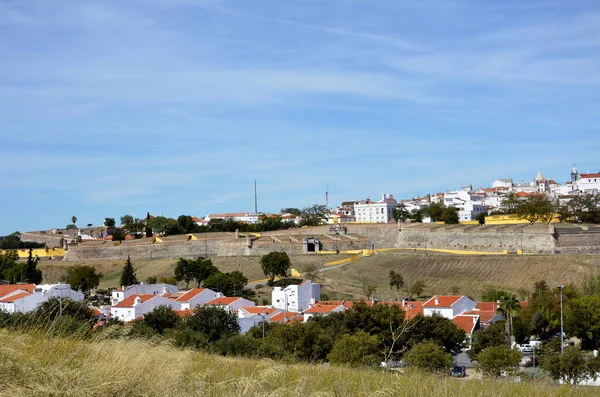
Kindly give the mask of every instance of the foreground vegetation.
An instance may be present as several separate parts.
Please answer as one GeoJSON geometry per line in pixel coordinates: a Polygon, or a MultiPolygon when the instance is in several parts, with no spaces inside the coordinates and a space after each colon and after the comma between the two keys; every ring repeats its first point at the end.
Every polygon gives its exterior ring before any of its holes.
{"type": "Polygon", "coordinates": [[[598,395],[596,388],[557,386],[486,381],[465,381],[413,373],[402,374],[374,369],[354,369],[343,367],[330,367],[318,364],[283,364],[269,360],[229,358],[173,348],[165,342],[118,340],[55,338],[45,334],[24,334],[0,329],[0,394],[14,396],[48,395],[57,396],[103,396],[110,395],[143,396],[378,396],[586,396],[598,395]]]}

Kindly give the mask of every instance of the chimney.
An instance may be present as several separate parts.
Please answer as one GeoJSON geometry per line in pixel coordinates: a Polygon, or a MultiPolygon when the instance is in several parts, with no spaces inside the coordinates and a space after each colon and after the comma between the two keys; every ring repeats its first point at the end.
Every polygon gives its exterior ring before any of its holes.
{"type": "Polygon", "coordinates": [[[168,289],[166,285],[163,287],[162,295],[164,295],[168,293],[168,289]]]}
{"type": "Polygon", "coordinates": [[[476,316],[471,317],[473,318],[473,324],[476,324],[478,320],[478,317],[476,316]]]}
{"type": "Polygon", "coordinates": [[[406,299],[402,299],[402,307],[405,307],[406,305],[406,299]]]}
{"type": "Polygon", "coordinates": [[[436,306],[440,304],[440,302],[437,296],[436,295],[434,302],[434,303],[436,306]]]}
{"type": "Polygon", "coordinates": [[[137,296],[136,295],[134,302],[133,306],[134,306],[138,305],[142,303],[142,301],[141,297],[137,296]]]}

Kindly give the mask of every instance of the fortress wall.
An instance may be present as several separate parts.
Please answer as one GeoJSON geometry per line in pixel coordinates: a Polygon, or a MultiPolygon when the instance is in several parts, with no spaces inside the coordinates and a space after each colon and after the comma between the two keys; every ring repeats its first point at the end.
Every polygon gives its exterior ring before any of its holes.
{"type": "MultiPolygon", "coordinates": [[[[591,233],[581,232],[583,233],[570,234],[559,234],[557,247],[573,247],[600,246],[600,233],[591,233]]],[[[563,252],[563,250],[560,251],[563,252]]]]}
{"type": "Polygon", "coordinates": [[[397,242],[398,247],[403,248],[434,248],[464,250],[481,251],[488,252],[508,250],[510,252],[515,252],[522,248],[525,253],[550,253],[554,252],[555,244],[555,240],[552,234],[548,233],[498,233],[490,232],[472,233],[433,231],[426,231],[410,230],[404,229],[399,234],[397,242]]]}

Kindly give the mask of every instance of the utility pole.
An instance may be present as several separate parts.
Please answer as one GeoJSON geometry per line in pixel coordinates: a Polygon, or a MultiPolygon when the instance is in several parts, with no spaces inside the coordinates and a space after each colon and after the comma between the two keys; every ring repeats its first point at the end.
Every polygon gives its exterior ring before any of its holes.
{"type": "Polygon", "coordinates": [[[256,178],[254,181],[254,192],[255,210],[255,214],[258,214],[257,199],[257,189],[256,178]]]}
{"type": "Polygon", "coordinates": [[[565,354],[564,353],[564,341],[563,320],[563,293],[564,285],[560,285],[559,287],[560,291],[560,323],[561,327],[560,331],[561,349],[561,355],[565,354]]]}

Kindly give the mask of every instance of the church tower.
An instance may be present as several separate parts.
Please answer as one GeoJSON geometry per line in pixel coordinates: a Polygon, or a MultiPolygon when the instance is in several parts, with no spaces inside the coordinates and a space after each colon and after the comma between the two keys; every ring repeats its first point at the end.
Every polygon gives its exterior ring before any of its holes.
{"type": "Polygon", "coordinates": [[[571,181],[572,183],[577,182],[577,181],[579,178],[579,174],[574,163],[571,173],[571,181]]]}

